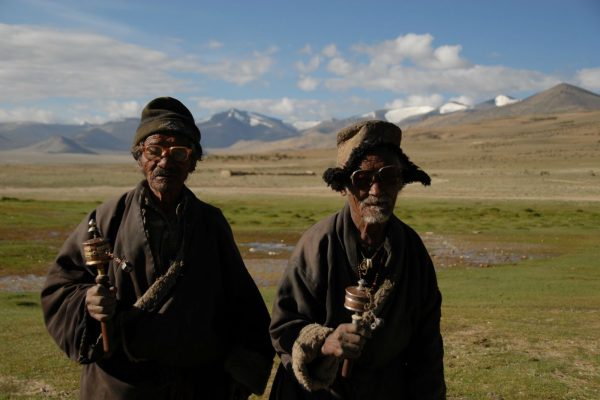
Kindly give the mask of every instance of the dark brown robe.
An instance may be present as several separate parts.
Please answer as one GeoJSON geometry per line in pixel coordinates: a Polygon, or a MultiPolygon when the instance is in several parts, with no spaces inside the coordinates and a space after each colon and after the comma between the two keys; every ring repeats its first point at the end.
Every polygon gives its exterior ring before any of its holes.
{"type": "Polygon", "coordinates": [[[351,322],[351,312],[344,308],[345,287],[357,285],[357,266],[362,259],[359,249],[359,234],[351,218],[348,204],[343,210],[313,226],[301,238],[291,257],[274,304],[270,329],[273,344],[282,361],[273,384],[270,398],[286,400],[303,399],[444,399],[446,390],[443,369],[443,344],[440,330],[441,298],[433,265],[427,251],[418,235],[408,226],[393,215],[387,223],[384,246],[385,255],[379,272],[394,285],[378,316],[383,319],[383,323],[366,342],[360,358],[354,361],[350,378],[339,377],[340,360],[321,356],[320,349],[324,339],[338,324],[351,322]],[[293,364],[302,372],[294,373],[293,364]]]}
{"type": "Polygon", "coordinates": [[[183,188],[187,204],[183,217],[183,270],[165,299],[153,310],[145,310],[131,306],[136,302],[135,283],[143,294],[163,272],[157,270],[143,221],[141,202],[146,185],[143,181],[133,190],[112,201],[103,204],[86,217],[65,242],[54,264],[50,269],[41,296],[44,317],[49,332],[68,357],[83,364],[80,397],[86,399],[224,399],[235,383],[257,393],[262,392],[268,379],[274,353],[268,335],[269,315],[259,291],[246,269],[233,238],[231,230],[220,210],[197,199],[188,188],[183,188]],[[109,264],[110,281],[115,286],[118,304],[115,318],[110,321],[111,354],[104,354],[100,339],[100,324],[87,314],[85,303],[86,290],[94,284],[95,271],[85,265],[82,252],[82,243],[89,238],[87,231],[89,218],[95,218],[101,234],[110,241],[115,256],[128,261],[134,269],[128,273],[119,268],[114,261],[109,264]]]}

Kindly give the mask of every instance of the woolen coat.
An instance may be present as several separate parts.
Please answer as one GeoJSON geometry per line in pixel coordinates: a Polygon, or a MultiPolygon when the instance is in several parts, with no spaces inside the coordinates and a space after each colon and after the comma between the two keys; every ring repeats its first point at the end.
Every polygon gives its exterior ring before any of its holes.
{"type": "Polygon", "coordinates": [[[359,244],[359,233],[352,220],[348,203],[343,210],[317,223],[302,236],[291,257],[277,294],[273,309],[270,330],[273,344],[281,359],[271,393],[271,399],[291,400],[302,399],[444,399],[446,390],[443,369],[443,344],[440,332],[441,297],[433,264],[423,243],[415,231],[394,216],[388,221],[383,249],[385,255],[379,272],[392,286],[378,315],[384,322],[366,341],[360,358],[354,360],[350,378],[340,378],[341,360],[321,357],[320,350],[326,336],[339,324],[351,322],[351,312],[344,307],[345,288],[357,285],[358,278],[357,267],[362,259],[359,244]]]}
{"type": "Polygon", "coordinates": [[[84,399],[226,399],[234,381],[257,393],[263,391],[271,369],[273,354],[268,332],[269,315],[259,291],[245,267],[228,224],[220,210],[201,201],[185,188],[186,205],[183,217],[183,270],[165,299],[153,311],[132,307],[136,300],[136,289],[143,294],[159,277],[145,227],[142,204],[147,186],[143,181],[133,190],[100,206],[86,217],[64,243],[54,264],[50,267],[41,298],[44,316],[48,331],[67,356],[83,364],[80,396],[84,399]],[[86,290],[95,284],[96,269],[85,265],[82,243],[89,239],[88,220],[95,218],[101,235],[108,239],[115,256],[128,261],[134,269],[127,273],[112,260],[107,272],[115,288],[118,304],[115,318],[109,321],[111,352],[104,355],[100,338],[100,324],[87,313],[85,303],[86,290]]]}

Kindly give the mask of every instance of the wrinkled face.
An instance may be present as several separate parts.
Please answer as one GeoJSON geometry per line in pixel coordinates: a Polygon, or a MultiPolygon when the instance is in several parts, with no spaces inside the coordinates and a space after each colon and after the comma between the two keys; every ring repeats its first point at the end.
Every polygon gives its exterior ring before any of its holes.
{"type": "Polygon", "coordinates": [[[349,202],[353,215],[359,215],[363,223],[368,224],[385,224],[392,214],[398,194],[403,185],[400,176],[401,172],[400,163],[396,155],[384,151],[367,155],[360,165],[360,170],[354,174],[353,182],[348,189],[349,193],[349,202]]]}
{"type": "Polygon", "coordinates": [[[138,160],[140,166],[152,191],[160,198],[165,194],[178,195],[181,190],[188,175],[192,168],[192,162],[191,155],[181,162],[182,149],[165,150],[174,146],[190,148],[188,139],[180,135],[172,135],[156,134],[150,136],[145,140],[144,145],[145,149],[138,160]],[[162,153],[159,147],[153,147],[157,145],[163,147],[162,153]]]}

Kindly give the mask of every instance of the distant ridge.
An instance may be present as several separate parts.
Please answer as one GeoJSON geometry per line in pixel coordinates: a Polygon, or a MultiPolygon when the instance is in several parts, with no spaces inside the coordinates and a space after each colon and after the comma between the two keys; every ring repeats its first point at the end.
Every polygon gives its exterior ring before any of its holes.
{"type": "Polygon", "coordinates": [[[61,136],[53,136],[43,141],[27,147],[23,150],[51,154],[65,153],[74,154],[95,154],[97,153],[80,145],[74,140],[61,136]]]}
{"type": "Polygon", "coordinates": [[[596,110],[600,109],[600,96],[584,89],[569,84],[563,83],[548,90],[532,96],[522,101],[510,106],[524,114],[548,114],[596,110]]]}
{"type": "Polygon", "coordinates": [[[488,107],[457,112],[446,115],[434,116],[412,124],[416,127],[441,127],[469,123],[473,123],[502,118],[517,117],[532,115],[540,115],[557,114],[571,112],[582,112],[600,110],[600,96],[584,89],[568,84],[562,83],[547,90],[531,96],[521,101],[499,107],[488,107]]]}
{"type": "Polygon", "coordinates": [[[106,132],[105,130],[97,128],[93,128],[77,135],[74,139],[76,143],[85,148],[91,148],[101,150],[122,151],[128,149],[130,143],[120,139],[106,132]]]}
{"type": "MultiPolygon", "coordinates": [[[[258,152],[335,147],[336,133],[342,128],[358,121],[368,119],[380,119],[399,125],[403,130],[407,128],[426,129],[449,127],[464,124],[483,123],[494,120],[532,116],[543,116],[577,112],[600,111],[600,96],[587,90],[569,84],[563,83],[522,100],[501,94],[492,99],[471,107],[452,101],[437,108],[429,106],[382,109],[340,119],[330,119],[301,130],[278,119],[253,112],[233,109],[215,114],[208,120],[196,123],[202,132],[201,143],[206,151],[258,152]]],[[[97,124],[70,125],[66,124],[48,124],[28,122],[14,122],[0,123],[0,151],[10,150],[37,151],[48,153],[108,153],[129,151],[133,135],[139,123],[138,117],[97,124]]]]}

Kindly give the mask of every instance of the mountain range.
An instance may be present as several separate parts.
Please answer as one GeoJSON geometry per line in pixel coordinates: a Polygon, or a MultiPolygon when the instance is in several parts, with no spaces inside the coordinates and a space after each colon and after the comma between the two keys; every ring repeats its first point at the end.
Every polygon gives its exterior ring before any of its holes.
{"type": "MultiPolygon", "coordinates": [[[[335,147],[335,133],[345,126],[364,119],[382,119],[399,125],[403,128],[410,126],[426,128],[440,128],[469,123],[479,123],[493,119],[554,114],[600,110],[600,95],[566,83],[563,83],[522,100],[515,99],[505,95],[501,95],[472,107],[456,102],[449,102],[438,108],[427,106],[377,110],[348,118],[323,121],[307,129],[300,130],[278,119],[253,112],[233,109],[215,114],[208,120],[196,123],[202,133],[201,143],[208,152],[215,151],[256,152],[261,151],[335,147]]],[[[71,125],[65,124],[46,124],[25,122],[15,123],[0,123],[0,150],[39,152],[56,154],[65,153],[104,153],[129,151],[131,144],[130,140],[139,122],[138,117],[98,124],[71,125]]]]}

